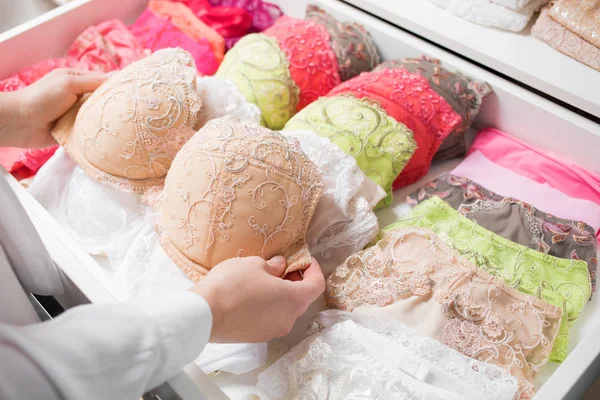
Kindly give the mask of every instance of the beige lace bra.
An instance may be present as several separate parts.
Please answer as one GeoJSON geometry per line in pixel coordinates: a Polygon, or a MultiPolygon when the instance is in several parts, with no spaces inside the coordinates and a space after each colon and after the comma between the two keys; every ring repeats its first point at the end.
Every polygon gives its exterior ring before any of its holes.
{"type": "Polygon", "coordinates": [[[235,257],[258,256],[267,259],[276,255],[284,255],[288,259],[285,273],[309,267],[312,258],[305,242],[305,233],[324,186],[319,170],[302,151],[297,140],[289,138],[263,127],[241,123],[236,118],[226,117],[210,121],[187,142],[176,156],[165,182],[165,187],[157,206],[160,215],[157,226],[162,246],[189,278],[196,281],[221,261],[235,257]]]}
{"type": "Polygon", "coordinates": [[[535,372],[547,362],[561,323],[562,310],[542,300],[519,292],[485,271],[476,267],[457,252],[446,245],[429,229],[403,226],[387,233],[377,244],[349,258],[328,278],[325,298],[330,307],[375,316],[382,316],[402,321],[422,334],[438,339],[448,346],[470,357],[504,367],[519,380],[521,399],[530,398],[534,395],[533,380],[535,372]]]}
{"type": "Polygon", "coordinates": [[[52,133],[56,139],[89,176],[103,182],[110,183],[123,189],[141,194],[149,187],[162,184],[173,159],[181,147],[193,134],[201,104],[196,88],[196,70],[194,62],[190,54],[180,49],[165,49],[156,52],[148,57],[133,63],[111,77],[92,94],[81,101],[59,120],[52,133]]]}

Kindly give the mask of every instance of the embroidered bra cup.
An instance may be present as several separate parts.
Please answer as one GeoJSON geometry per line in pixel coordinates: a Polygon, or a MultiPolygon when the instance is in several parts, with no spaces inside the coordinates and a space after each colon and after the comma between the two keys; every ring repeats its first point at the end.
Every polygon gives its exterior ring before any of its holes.
{"type": "Polygon", "coordinates": [[[334,52],[337,59],[338,70],[342,81],[346,81],[363,72],[371,71],[374,67],[380,63],[380,55],[368,32],[362,25],[355,23],[343,23],[339,21],[334,17],[315,5],[310,4],[307,6],[306,19],[317,22],[328,30],[330,38],[330,45],[334,52]]]}
{"type": "Polygon", "coordinates": [[[142,194],[149,187],[162,184],[173,159],[178,150],[193,134],[201,103],[196,90],[196,70],[191,56],[185,51],[174,49],[166,49],[157,52],[146,58],[133,63],[110,78],[85,100],[81,101],[59,120],[52,133],[55,138],[88,175],[100,181],[112,184],[120,188],[142,194]]]}
{"type": "Polygon", "coordinates": [[[399,321],[363,317],[355,321],[352,314],[330,310],[317,315],[314,324],[328,324],[320,327],[321,331],[305,339],[258,376],[258,389],[267,394],[269,399],[340,399],[441,400],[460,399],[513,400],[517,389],[516,380],[498,367],[471,359],[430,338],[419,336],[399,321]]]}
{"type": "Polygon", "coordinates": [[[528,247],[539,252],[565,259],[581,259],[587,263],[594,291],[597,262],[597,249],[594,229],[584,222],[562,219],[536,209],[531,205],[515,198],[503,196],[490,191],[469,179],[449,174],[445,174],[416,191],[407,197],[407,202],[414,206],[434,196],[441,198],[465,216],[473,220],[483,227],[505,238],[528,247]]]}
{"type": "Polygon", "coordinates": [[[442,65],[441,60],[424,57],[420,59],[412,58],[386,61],[379,65],[374,70],[402,68],[412,73],[419,74],[427,79],[432,89],[446,100],[451,107],[461,118],[461,122],[443,142],[436,153],[433,160],[444,160],[452,158],[461,157],[466,153],[465,132],[471,125],[478,113],[484,98],[492,91],[490,86],[484,82],[458,71],[453,71],[450,67],[442,65]]]}
{"type": "Polygon", "coordinates": [[[396,319],[406,323],[421,334],[438,339],[448,346],[470,357],[503,367],[519,380],[521,399],[533,397],[533,378],[536,371],[547,362],[551,347],[559,329],[562,314],[560,309],[534,297],[518,292],[491,275],[475,266],[457,252],[447,246],[430,230],[410,227],[399,227],[389,232],[374,246],[351,257],[328,278],[325,298],[329,306],[357,313],[396,319]]]}
{"type": "Polygon", "coordinates": [[[292,271],[307,268],[312,260],[305,241],[305,233],[323,188],[322,179],[317,168],[303,153],[298,142],[259,126],[243,124],[230,117],[209,121],[178,153],[168,174],[158,208],[160,216],[157,228],[161,237],[161,245],[190,279],[197,281],[213,267],[226,259],[244,256],[258,256],[267,259],[279,254],[287,257],[287,268],[284,275],[292,271]]]}
{"type": "Polygon", "coordinates": [[[326,28],[315,22],[303,20],[282,16],[271,27],[264,31],[265,35],[276,39],[281,49],[289,61],[289,66],[291,77],[299,88],[300,92],[297,110],[300,110],[318,98],[325,95],[342,81],[338,72],[338,64],[335,54],[329,44],[329,34],[326,28]]]}
{"type": "Polygon", "coordinates": [[[388,195],[378,204],[381,206],[389,204],[392,199],[392,182],[403,169],[414,152],[416,147],[412,132],[404,124],[399,123],[375,102],[368,99],[357,99],[351,95],[322,98],[316,101],[301,111],[286,124],[284,130],[310,130],[323,137],[327,138],[349,155],[355,158],[356,162],[365,175],[384,188],[388,195]]]}
{"type": "Polygon", "coordinates": [[[339,85],[329,93],[328,97],[351,94],[358,98],[366,97],[379,103],[388,115],[414,132],[414,138],[418,147],[408,163],[394,183],[395,187],[401,187],[413,183],[423,176],[428,172],[432,159],[442,142],[461,123],[461,118],[451,107],[444,98],[431,89],[427,79],[417,74],[413,74],[403,69],[383,69],[376,72],[364,73],[350,80],[339,85]]]}
{"type": "Polygon", "coordinates": [[[563,322],[550,359],[560,362],[566,357],[569,325],[579,316],[591,294],[591,285],[589,272],[585,261],[561,259],[538,252],[501,237],[483,228],[459,213],[438,197],[433,197],[414,208],[397,222],[383,229],[389,231],[404,226],[417,226],[431,229],[450,245],[479,267],[500,278],[510,286],[523,292],[540,298],[563,309],[563,322]]]}
{"type": "Polygon", "coordinates": [[[248,101],[258,106],[262,111],[261,124],[271,129],[281,129],[285,124],[295,113],[299,98],[300,91],[290,74],[289,61],[275,39],[268,37],[263,34],[250,34],[241,39],[226,55],[215,76],[232,80],[248,101]]]}

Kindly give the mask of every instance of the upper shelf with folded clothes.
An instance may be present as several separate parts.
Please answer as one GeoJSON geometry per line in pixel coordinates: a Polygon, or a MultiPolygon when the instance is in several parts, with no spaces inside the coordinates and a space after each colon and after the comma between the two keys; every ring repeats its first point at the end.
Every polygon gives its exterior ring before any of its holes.
{"type": "MultiPolygon", "coordinates": [[[[469,12],[467,5],[460,6],[458,0],[403,1],[389,0],[343,0],[348,3],[476,62],[580,110],[596,118],[600,117],[600,102],[598,102],[598,89],[600,85],[600,73],[593,68],[563,54],[534,36],[531,31],[538,14],[529,12],[516,12],[504,6],[512,4],[516,7],[521,3],[529,3],[521,0],[477,0],[477,3],[483,3],[507,11],[503,14],[495,11],[492,16],[481,15],[482,8],[469,12]],[[482,24],[497,25],[501,22],[505,29],[510,29],[521,32],[516,32],[475,24],[473,19],[482,24]]],[[[537,7],[546,1],[530,0],[537,7]]],[[[600,56],[596,47],[596,61],[600,56]]],[[[569,30],[566,35],[573,34],[569,30]]]]}

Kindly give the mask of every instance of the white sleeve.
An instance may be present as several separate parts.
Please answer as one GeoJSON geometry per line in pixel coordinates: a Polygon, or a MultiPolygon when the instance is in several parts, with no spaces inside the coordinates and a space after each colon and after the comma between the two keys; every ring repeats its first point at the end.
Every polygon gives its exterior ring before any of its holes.
{"type": "Polygon", "coordinates": [[[0,324],[0,399],[89,400],[102,399],[136,400],[145,392],[168,380],[199,355],[207,342],[212,328],[212,316],[210,308],[203,298],[191,292],[183,291],[111,305],[84,305],[68,310],[55,320],[23,327],[16,327],[0,324]]]}

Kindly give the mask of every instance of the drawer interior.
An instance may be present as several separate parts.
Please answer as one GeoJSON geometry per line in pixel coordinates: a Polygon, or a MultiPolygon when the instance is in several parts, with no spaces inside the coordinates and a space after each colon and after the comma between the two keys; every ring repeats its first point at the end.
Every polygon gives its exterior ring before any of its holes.
{"type": "MultiPolygon", "coordinates": [[[[337,0],[316,0],[315,2],[341,20],[357,21],[368,28],[384,59],[429,55],[487,82],[494,88],[494,94],[488,97],[476,121],[476,127],[495,127],[520,139],[527,143],[565,159],[574,161],[594,171],[600,172],[600,157],[596,154],[600,148],[600,125],[589,120],[442,49],[337,0]]],[[[62,55],[76,36],[87,27],[107,19],[118,18],[130,23],[140,14],[146,5],[146,0],[132,0],[124,3],[113,0],[77,0],[69,4],[0,36],[0,52],[16,55],[0,67],[0,78],[44,58],[62,55]],[[53,37],[51,43],[43,39],[53,37]]],[[[96,303],[120,301],[130,296],[112,279],[105,259],[88,255],[19,183],[2,171],[19,196],[54,259],[73,285],[90,301],[96,303]]],[[[579,383],[580,378],[600,352],[600,341],[594,338],[600,337],[600,296],[596,295],[572,329],[569,357],[562,365],[548,364],[538,376],[536,398],[543,399],[561,398],[579,383]]],[[[450,170],[461,160],[454,160],[432,166],[429,175],[415,184],[395,192],[395,202],[391,207],[377,212],[381,227],[391,223],[403,212],[405,195],[442,173],[450,170]]],[[[235,399],[240,399],[254,392],[257,371],[239,376],[225,374],[212,378],[226,394],[235,399]]],[[[289,347],[303,338],[309,319],[323,308],[322,300],[316,302],[298,322],[290,335],[278,341],[289,347]]],[[[203,377],[188,373],[199,385],[203,377]]]]}

